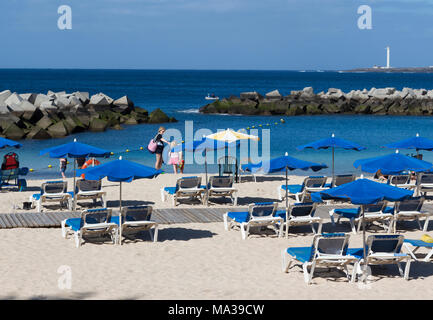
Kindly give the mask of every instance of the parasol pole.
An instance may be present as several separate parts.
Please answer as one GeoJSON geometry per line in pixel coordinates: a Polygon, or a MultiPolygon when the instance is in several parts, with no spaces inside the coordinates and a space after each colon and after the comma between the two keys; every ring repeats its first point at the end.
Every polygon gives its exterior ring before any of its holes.
{"type": "Polygon", "coordinates": [[[364,282],[366,282],[367,278],[367,266],[366,255],[367,257],[366,248],[366,236],[365,219],[365,210],[364,205],[361,205],[362,224],[363,231],[363,235],[362,239],[363,243],[363,261],[364,263],[362,273],[364,282]]]}
{"type": "Polygon", "coordinates": [[[122,181],[120,181],[119,196],[119,240],[121,246],[122,244],[122,181]]]}
{"type": "MultiPolygon", "coordinates": [[[[335,148],[333,144],[332,149],[332,176],[331,187],[334,187],[334,171],[335,173],[334,169],[334,165],[335,153],[335,148]]],[[[331,138],[335,138],[335,134],[333,132],[331,138]]],[[[334,142],[333,143],[334,145],[334,142]]]]}
{"type": "MultiPolygon", "coordinates": [[[[285,193],[286,199],[285,197],[286,209],[286,223],[288,222],[288,168],[286,165],[285,171],[286,175],[285,176],[285,182],[286,188],[285,193]]],[[[286,238],[288,238],[288,226],[286,225],[286,238]]]]}
{"type": "Polygon", "coordinates": [[[206,186],[205,184],[206,190],[206,205],[209,206],[208,197],[209,197],[208,186],[208,180],[207,163],[207,150],[206,147],[204,151],[205,153],[205,172],[206,186]]]}
{"type": "Polygon", "coordinates": [[[334,181],[334,160],[335,154],[334,156],[335,150],[334,145],[332,148],[332,176],[331,187],[333,187],[334,181]]]}

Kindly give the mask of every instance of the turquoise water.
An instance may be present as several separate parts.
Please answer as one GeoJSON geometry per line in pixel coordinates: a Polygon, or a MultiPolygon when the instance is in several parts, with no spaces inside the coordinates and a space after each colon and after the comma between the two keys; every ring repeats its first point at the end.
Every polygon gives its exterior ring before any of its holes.
{"type": "MultiPolygon", "coordinates": [[[[345,91],[375,87],[395,87],[399,89],[405,87],[433,89],[433,74],[351,74],[332,72],[258,71],[200,71],[124,70],[0,70],[0,91],[7,89],[21,93],[29,92],[64,91],[88,91],[92,94],[103,92],[114,98],[127,95],[138,105],[150,110],[160,107],[168,114],[177,118],[180,122],[166,125],[167,128],[179,129],[184,135],[185,121],[193,121],[194,130],[205,128],[212,130],[231,128],[236,129],[262,124],[266,128],[270,128],[271,142],[271,157],[282,155],[286,152],[293,156],[307,160],[331,164],[331,150],[313,150],[297,151],[296,146],[307,143],[332,134],[357,142],[368,149],[360,152],[336,149],[336,173],[356,172],[352,165],[354,160],[394,152],[380,147],[382,145],[419,134],[425,137],[433,139],[433,117],[399,116],[355,116],[347,115],[325,116],[304,116],[292,117],[204,115],[198,113],[198,108],[206,103],[205,96],[212,92],[221,97],[232,95],[237,95],[241,92],[255,90],[263,94],[276,88],[283,94],[289,94],[291,90],[298,90],[310,85],[317,92],[333,87],[340,88],[345,91]],[[285,120],[284,124],[279,123],[281,118],[285,120]]],[[[61,139],[42,141],[21,141],[23,148],[17,150],[22,165],[36,169],[28,178],[59,177],[58,160],[38,155],[41,149],[71,141],[75,138],[82,142],[108,149],[125,158],[152,166],[154,162],[154,156],[146,151],[138,151],[140,146],[145,148],[149,140],[153,137],[159,125],[144,125],[127,126],[121,131],[109,130],[103,133],[81,133],[61,139]],[[47,169],[49,164],[53,165],[53,169],[47,169]],[[125,149],[136,150],[126,153],[125,149]]],[[[185,172],[202,172],[203,168],[197,165],[187,165],[185,172]]],[[[433,152],[424,152],[424,160],[433,161],[433,152]]],[[[400,150],[407,155],[414,152],[410,150],[400,150]]],[[[164,165],[164,169],[171,173],[171,167],[164,165]]],[[[210,170],[215,171],[216,167],[211,165],[210,170]]],[[[2,155],[10,150],[1,150],[2,155]]],[[[71,165],[67,168],[71,176],[71,165]]],[[[328,175],[330,169],[322,171],[328,175]]],[[[309,174],[302,171],[298,174],[309,174]]]]}

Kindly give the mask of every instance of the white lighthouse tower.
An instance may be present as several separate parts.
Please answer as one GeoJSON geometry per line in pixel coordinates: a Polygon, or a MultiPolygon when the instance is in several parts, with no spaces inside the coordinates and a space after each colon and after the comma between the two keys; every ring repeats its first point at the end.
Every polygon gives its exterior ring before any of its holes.
{"type": "Polygon", "coordinates": [[[390,47],[388,46],[386,47],[387,55],[387,63],[386,68],[389,69],[390,67],[390,47]]]}

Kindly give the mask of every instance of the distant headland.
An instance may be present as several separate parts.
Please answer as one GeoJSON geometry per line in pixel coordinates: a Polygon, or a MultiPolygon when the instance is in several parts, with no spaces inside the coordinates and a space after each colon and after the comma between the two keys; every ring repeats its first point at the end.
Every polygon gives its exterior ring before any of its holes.
{"type": "Polygon", "coordinates": [[[395,88],[353,90],[345,94],[341,89],[331,88],[326,92],[314,93],[313,87],[307,87],[299,91],[291,91],[290,95],[282,96],[278,90],[270,91],[263,96],[257,92],[243,92],[238,96],[231,96],[206,105],[200,108],[200,113],[213,114],[271,115],[284,115],[288,116],[305,115],[338,114],[362,114],[385,115],[414,115],[429,116],[433,115],[433,90],[404,88],[400,91],[395,88]]]}
{"type": "Polygon", "coordinates": [[[382,67],[360,68],[339,71],[342,72],[346,72],[350,73],[350,72],[354,73],[359,72],[383,73],[433,73],[433,66],[429,66],[431,67],[409,67],[397,68],[389,67],[391,68],[382,67]]]}

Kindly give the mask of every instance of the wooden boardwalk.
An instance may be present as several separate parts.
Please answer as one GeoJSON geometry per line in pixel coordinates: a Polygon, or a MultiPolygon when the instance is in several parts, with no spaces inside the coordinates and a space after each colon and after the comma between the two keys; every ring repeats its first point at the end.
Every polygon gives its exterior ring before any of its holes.
{"type": "MultiPolygon", "coordinates": [[[[152,214],[152,220],[162,224],[187,223],[198,223],[223,222],[223,214],[228,211],[241,211],[246,209],[229,207],[227,208],[179,208],[155,209],[152,214]]],[[[40,213],[34,212],[24,212],[8,214],[0,214],[0,229],[15,228],[36,228],[59,227],[61,226],[61,221],[68,218],[76,217],[80,217],[80,212],[78,211],[74,213],[69,211],[59,211],[55,212],[44,212],[40,213]]]]}

